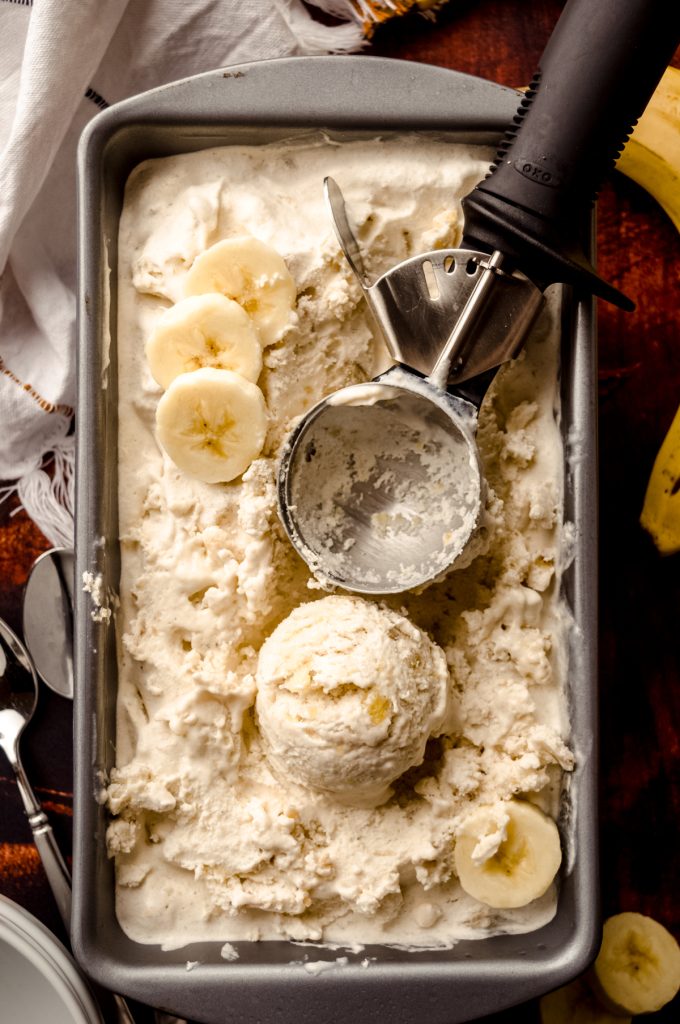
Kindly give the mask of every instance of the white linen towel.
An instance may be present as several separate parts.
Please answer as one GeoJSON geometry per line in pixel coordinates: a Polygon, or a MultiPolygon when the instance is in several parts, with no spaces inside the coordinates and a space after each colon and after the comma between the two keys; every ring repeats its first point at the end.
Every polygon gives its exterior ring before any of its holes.
{"type": "Polygon", "coordinates": [[[16,490],[24,508],[54,546],[73,544],[73,498],[75,371],[75,157],[78,138],[89,119],[109,104],[173,80],[234,63],[291,55],[350,52],[361,48],[363,37],[351,0],[312,0],[316,5],[347,21],[331,28],[314,21],[300,0],[0,0],[0,343],[0,480],[10,483],[0,493],[0,500],[16,490]],[[53,460],[49,474],[44,467],[53,460]]]}

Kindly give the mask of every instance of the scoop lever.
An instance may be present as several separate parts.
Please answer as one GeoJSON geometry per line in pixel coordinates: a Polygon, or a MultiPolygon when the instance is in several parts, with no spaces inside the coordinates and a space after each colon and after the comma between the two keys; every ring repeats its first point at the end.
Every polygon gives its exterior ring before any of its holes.
{"type": "Polygon", "coordinates": [[[437,364],[441,370],[443,351],[450,351],[450,340],[455,332],[459,342],[444,387],[470,380],[496,367],[516,355],[543,304],[542,292],[526,276],[517,271],[509,273],[501,267],[500,253],[490,264],[488,252],[453,248],[428,251],[401,262],[370,282],[357,240],[352,230],[341,189],[332,178],[325,178],[324,188],[339,243],[361,287],[370,310],[394,361],[429,377],[437,364]],[[456,325],[482,278],[486,279],[484,305],[476,299],[474,327],[467,317],[464,331],[456,325]]]}

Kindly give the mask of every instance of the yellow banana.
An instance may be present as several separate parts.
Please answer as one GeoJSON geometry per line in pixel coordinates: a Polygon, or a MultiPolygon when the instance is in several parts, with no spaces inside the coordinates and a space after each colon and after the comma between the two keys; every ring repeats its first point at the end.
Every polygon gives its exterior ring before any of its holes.
{"type": "Polygon", "coordinates": [[[648,105],[637,124],[617,163],[617,168],[648,191],[659,203],[680,231],[680,68],[669,67],[664,74],[648,105]]]}
{"type": "Polygon", "coordinates": [[[657,455],[648,484],[640,520],[641,524],[650,534],[658,550],[663,554],[672,554],[680,550],[680,408],[679,408],[657,455]]]}
{"type": "MultiPolygon", "coordinates": [[[[618,169],[642,186],[658,201],[680,231],[680,68],[668,67],[647,107],[636,126],[617,163],[618,169]]],[[[680,408],[656,457],[648,485],[640,521],[652,537],[661,554],[671,554],[680,550],[680,408]]]]}

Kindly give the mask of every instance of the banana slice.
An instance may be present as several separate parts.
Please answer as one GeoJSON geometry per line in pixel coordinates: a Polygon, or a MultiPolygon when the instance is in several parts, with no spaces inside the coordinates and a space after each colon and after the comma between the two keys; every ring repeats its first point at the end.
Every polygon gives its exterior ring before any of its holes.
{"type": "Polygon", "coordinates": [[[674,937],[660,924],[651,918],[638,913],[626,912],[610,917],[604,924],[602,945],[591,975],[596,993],[606,1007],[617,1014],[637,1015],[656,1011],[672,1000],[680,989],[680,948],[674,937]]]}
{"type": "Polygon", "coordinates": [[[540,1014],[541,1024],[630,1024],[631,1016],[623,1017],[609,1013],[602,1007],[583,980],[579,979],[543,997],[540,1001],[540,1014]]]}
{"type": "Polygon", "coordinates": [[[255,322],[265,347],[277,341],[289,323],[296,296],[295,284],[282,257],[269,246],[255,238],[245,236],[219,241],[197,257],[185,278],[184,293],[188,296],[219,292],[238,302],[255,322]]]}
{"type": "Polygon", "coordinates": [[[205,368],[175,377],[158,404],[156,414],[157,437],[161,445],[178,468],[187,474],[208,483],[227,482],[242,474],[262,449],[266,435],[267,417],[263,394],[256,385],[232,371],[205,368]]]}
{"type": "Polygon", "coordinates": [[[516,908],[526,905],[546,892],[558,871],[561,861],[561,851],[559,833],[554,821],[532,804],[518,800],[512,800],[495,806],[480,808],[467,819],[457,840],[454,851],[454,863],[462,887],[472,897],[494,908],[516,908]],[[504,836],[502,830],[502,820],[506,820],[504,836]]]}
{"type": "Polygon", "coordinates": [[[262,348],[257,329],[248,315],[239,304],[218,293],[213,293],[185,298],[163,313],[146,344],[146,353],[151,373],[158,384],[164,389],[180,374],[206,367],[231,370],[256,383],[262,367],[262,348]]]}

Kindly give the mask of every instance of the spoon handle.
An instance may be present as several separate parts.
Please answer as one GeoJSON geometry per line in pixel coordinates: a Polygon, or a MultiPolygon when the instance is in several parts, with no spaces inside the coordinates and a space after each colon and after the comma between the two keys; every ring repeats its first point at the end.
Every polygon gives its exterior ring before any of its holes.
{"type": "MultiPolygon", "coordinates": [[[[72,896],[70,873],[59,849],[51,826],[44,811],[33,790],[24,771],[21,761],[17,758],[13,766],[16,774],[18,787],[39,854],[60,914],[69,935],[70,927],[72,896]]],[[[135,1024],[134,1018],[125,999],[116,993],[108,993],[115,1006],[116,1024],[135,1024]]]]}
{"type": "Polygon", "coordinates": [[[70,874],[55,840],[54,834],[46,815],[34,793],[26,776],[22,765],[19,761],[15,766],[18,787],[38,851],[61,917],[68,932],[70,933],[71,903],[72,899],[71,894],[70,874]]]}

